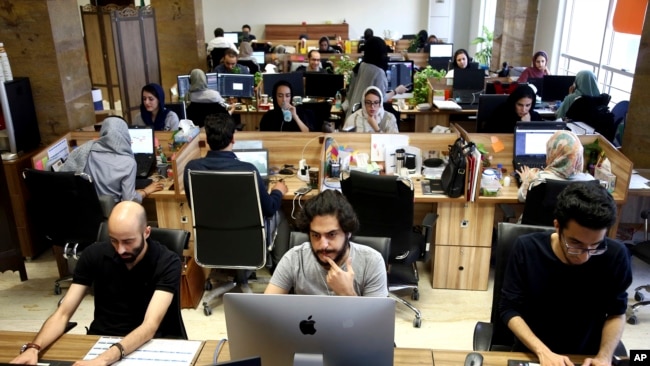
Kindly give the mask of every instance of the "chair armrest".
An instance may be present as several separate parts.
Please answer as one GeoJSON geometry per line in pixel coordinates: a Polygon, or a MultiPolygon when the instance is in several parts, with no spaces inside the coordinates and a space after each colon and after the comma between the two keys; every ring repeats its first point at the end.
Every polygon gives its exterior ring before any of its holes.
{"type": "Polygon", "coordinates": [[[515,214],[514,210],[511,205],[507,204],[499,204],[498,206],[501,210],[503,213],[503,222],[508,222],[513,219],[515,218],[515,214]]]}
{"type": "Polygon", "coordinates": [[[426,228],[427,228],[427,230],[432,228],[434,224],[437,219],[438,215],[435,213],[430,213],[432,212],[428,213],[427,213],[422,222],[422,226],[426,228]]]}
{"type": "Polygon", "coordinates": [[[480,321],[476,323],[473,336],[473,351],[489,351],[492,342],[493,330],[494,326],[492,323],[482,322],[480,321]]]}

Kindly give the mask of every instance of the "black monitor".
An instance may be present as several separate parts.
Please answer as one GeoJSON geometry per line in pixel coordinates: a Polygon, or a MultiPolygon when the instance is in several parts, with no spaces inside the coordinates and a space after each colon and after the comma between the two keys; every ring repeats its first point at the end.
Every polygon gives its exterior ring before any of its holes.
{"type": "Polygon", "coordinates": [[[217,74],[218,92],[224,97],[252,98],[254,94],[254,75],[244,74],[217,74]]]}
{"type": "Polygon", "coordinates": [[[448,60],[453,57],[453,44],[429,44],[429,58],[436,58],[443,57],[448,60]]]}
{"type": "Polygon", "coordinates": [[[273,99],[273,87],[275,83],[281,80],[284,80],[288,82],[292,85],[293,93],[292,97],[295,96],[304,96],[303,76],[303,72],[290,72],[292,73],[263,74],[263,93],[268,95],[273,99]]]}
{"type": "Polygon", "coordinates": [[[433,69],[438,70],[448,70],[449,65],[450,61],[450,57],[430,57],[428,63],[433,69]]]}
{"type": "Polygon", "coordinates": [[[411,59],[410,61],[388,61],[388,68],[386,71],[388,82],[388,90],[392,90],[401,85],[405,85],[413,84],[414,63],[411,59]]]}
{"type": "Polygon", "coordinates": [[[485,76],[485,71],[481,69],[469,68],[464,69],[455,69],[454,73],[453,84],[453,89],[463,90],[480,91],[484,90],[485,76]]]}
{"type": "Polygon", "coordinates": [[[534,85],[537,90],[536,95],[540,97],[540,99],[543,95],[543,78],[529,78],[527,81],[528,84],[530,84],[534,85]]]}
{"type": "Polygon", "coordinates": [[[575,82],[575,76],[547,75],[543,76],[543,88],[542,101],[562,101],[569,93],[569,89],[571,85],[575,82]]]}
{"type": "Polygon", "coordinates": [[[341,90],[344,86],[344,75],[340,74],[317,73],[309,72],[304,72],[305,90],[305,96],[314,97],[323,97],[327,98],[336,96],[337,91],[341,90]]]}
{"type": "Polygon", "coordinates": [[[184,97],[189,92],[190,82],[190,75],[177,75],[177,89],[179,97],[184,97]]]}

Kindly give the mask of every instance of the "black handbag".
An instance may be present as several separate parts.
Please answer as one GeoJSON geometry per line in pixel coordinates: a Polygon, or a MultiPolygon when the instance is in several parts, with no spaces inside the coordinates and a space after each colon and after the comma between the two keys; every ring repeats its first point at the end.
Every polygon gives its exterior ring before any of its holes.
{"type": "Polygon", "coordinates": [[[441,183],[443,191],[445,194],[452,198],[460,197],[464,193],[467,161],[466,156],[474,147],[474,143],[466,143],[462,137],[459,137],[454,143],[453,145],[449,145],[449,160],[447,165],[443,171],[441,178],[441,183]]]}

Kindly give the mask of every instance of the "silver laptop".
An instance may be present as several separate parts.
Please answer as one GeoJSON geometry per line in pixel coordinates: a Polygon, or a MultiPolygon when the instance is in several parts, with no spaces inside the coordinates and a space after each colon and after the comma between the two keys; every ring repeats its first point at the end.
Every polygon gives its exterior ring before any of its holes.
{"type": "Polygon", "coordinates": [[[546,145],[551,136],[558,130],[566,130],[566,122],[550,121],[548,122],[518,122],[515,127],[514,138],[513,167],[518,170],[524,165],[531,167],[543,168],[546,163],[546,145]]]}
{"type": "Polygon", "coordinates": [[[390,298],[306,295],[276,295],[229,293],[224,295],[224,308],[231,359],[239,359],[261,355],[263,366],[284,366],[294,364],[294,357],[297,353],[299,358],[322,357],[323,364],[329,366],[363,365],[388,366],[393,364],[395,317],[395,301],[390,298]]]}
{"type": "Polygon", "coordinates": [[[252,164],[256,167],[260,174],[263,180],[268,181],[269,171],[268,149],[243,149],[241,150],[235,150],[233,151],[239,160],[248,162],[252,164]]]}

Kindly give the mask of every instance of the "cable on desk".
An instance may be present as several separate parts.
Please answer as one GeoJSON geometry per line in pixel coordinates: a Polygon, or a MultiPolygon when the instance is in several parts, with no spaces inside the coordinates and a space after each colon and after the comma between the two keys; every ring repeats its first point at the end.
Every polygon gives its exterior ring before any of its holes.
{"type": "Polygon", "coordinates": [[[227,340],[226,338],[222,338],[218,343],[215,349],[213,360],[213,364],[217,365],[218,356],[223,346],[227,340]]]}
{"type": "Polygon", "coordinates": [[[302,194],[296,194],[293,199],[292,202],[292,207],[291,216],[295,221],[296,217],[294,215],[295,209],[295,205],[296,199],[298,199],[298,203],[300,208],[302,208],[301,201],[302,194]]]}

